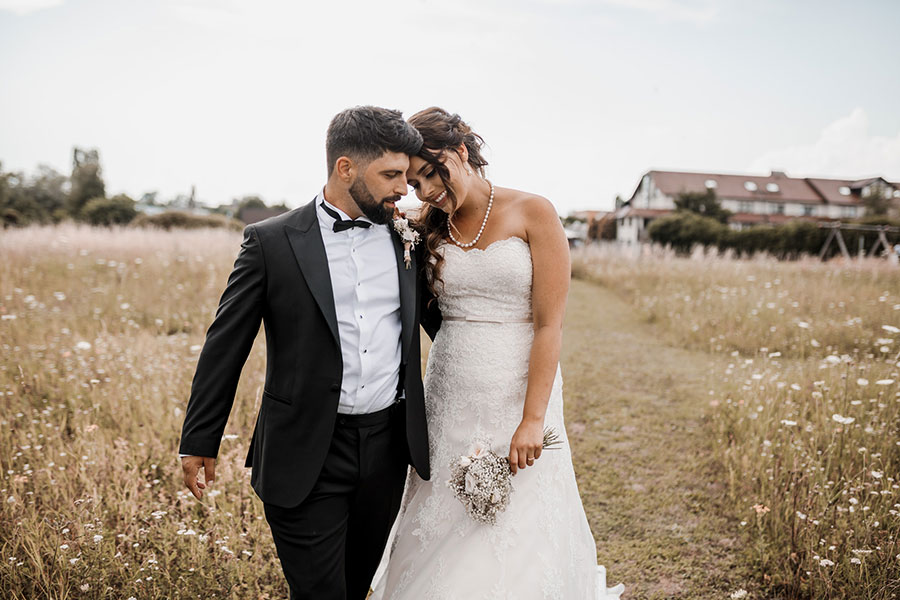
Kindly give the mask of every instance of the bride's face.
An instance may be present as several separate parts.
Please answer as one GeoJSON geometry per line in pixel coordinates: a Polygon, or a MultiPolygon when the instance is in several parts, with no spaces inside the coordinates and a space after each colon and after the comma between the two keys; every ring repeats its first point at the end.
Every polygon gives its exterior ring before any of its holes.
{"type": "Polygon", "coordinates": [[[410,157],[410,164],[407,174],[407,182],[415,191],[417,197],[422,201],[445,212],[450,213],[457,209],[465,200],[466,191],[464,158],[454,151],[444,151],[440,159],[449,171],[449,183],[456,201],[456,206],[451,206],[452,203],[442,181],[434,166],[418,156],[410,157]]]}

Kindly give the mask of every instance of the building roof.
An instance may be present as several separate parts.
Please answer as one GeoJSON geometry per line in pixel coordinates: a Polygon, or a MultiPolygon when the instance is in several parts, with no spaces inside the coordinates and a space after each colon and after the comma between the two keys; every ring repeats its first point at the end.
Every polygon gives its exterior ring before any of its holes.
{"type": "MultiPolygon", "coordinates": [[[[769,176],[751,175],[650,170],[645,174],[652,177],[654,184],[663,194],[673,197],[685,192],[704,192],[708,189],[707,182],[714,181],[717,196],[724,199],[750,200],[812,204],[860,205],[862,201],[859,190],[872,183],[882,181],[900,191],[900,183],[889,182],[880,176],[854,180],[809,177],[805,178],[791,177],[782,172],[774,171],[769,176]],[[842,188],[850,193],[841,193],[842,188]]],[[[640,187],[640,182],[628,202],[634,199],[640,187]]]]}
{"type": "Polygon", "coordinates": [[[809,184],[822,198],[825,203],[839,205],[857,205],[861,204],[861,199],[859,195],[859,191],[863,186],[853,189],[852,184],[857,183],[850,180],[840,180],[817,178],[805,178],[809,184]],[[841,194],[842,187],[847,190],[848,194],[841,194]]]}
{"type": "Polygon", "coordinates": [[[744,200],[758,200],[807,204],[821,204],[823,200],[807,183],[805,179],[789,177],[783,173],[777,171],[768,176],[664,171],[649,171],[655,185],[663,193],[673,197],[685,192],[706,192],[708,181],[714,181],[716,194],[721,198],[744,200]],[[747,182],[755,185],[755,189],[748,189],[747,182]]]}
{"type": "Polygon", "coordinates": [[[284,208],[269,207],[264,208],[245,208],[241,214],[241,220],[246,224],[252,224],[283,213],[286,212],[284,208]]]}

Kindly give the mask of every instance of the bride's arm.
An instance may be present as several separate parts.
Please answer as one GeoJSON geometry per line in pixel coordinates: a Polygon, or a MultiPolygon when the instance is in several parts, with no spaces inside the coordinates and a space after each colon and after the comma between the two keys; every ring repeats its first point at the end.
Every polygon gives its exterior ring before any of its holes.
{"type": "Polygon", "coordinates": [[[553,205],[543,197],[531,197],[523,202],[525,225],[533,262],[532,311],[534,323],[534,338],[530,355],[527,388],[522,420],[513,436],[510,447],[510,464],[513,472],[527,466],[529,457],[539,458],[542,450],[544,419],[559,360],[562,338],[562,325],[571,272],[568,243],[560,220],[553,205]]]}

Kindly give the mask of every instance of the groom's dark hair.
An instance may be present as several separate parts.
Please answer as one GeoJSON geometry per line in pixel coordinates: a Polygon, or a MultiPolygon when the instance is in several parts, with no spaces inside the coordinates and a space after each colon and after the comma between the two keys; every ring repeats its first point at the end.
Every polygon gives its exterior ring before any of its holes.
{"type": "Polygon", "coordinates": [[[330,178],[337,160],[343,155],[363,163],[379,158],[386,151],[415,155],[420,151],[423,142],[421,134],[404,120],[400,111],[371,106],[357,106],[338,113],[332,120],[327,130],[326,143],[326,155],[328,174],[330,178]]]}

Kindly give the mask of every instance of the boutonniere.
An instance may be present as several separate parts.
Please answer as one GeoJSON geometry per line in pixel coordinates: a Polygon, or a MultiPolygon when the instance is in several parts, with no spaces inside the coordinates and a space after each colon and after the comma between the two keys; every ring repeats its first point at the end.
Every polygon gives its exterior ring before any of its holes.
{"type": "Polygon", "coordinates": [[[406,219],[404,214],[398,211],[393,220],[393,225],[395,230],[400,236],[404,246],[404,261],[406,269],[411,268],[411,249],[420,241],[420,234],[410,226],[408,219],[406,219]]]}

